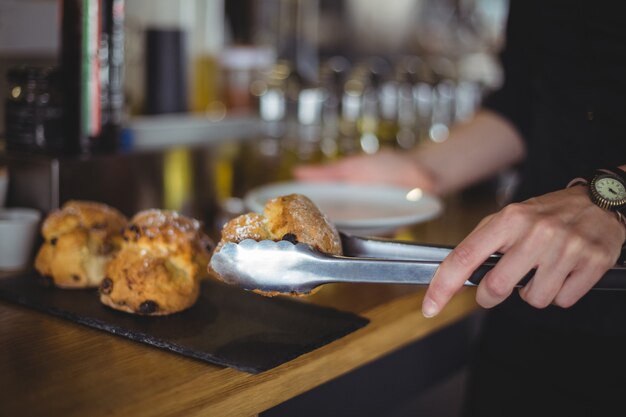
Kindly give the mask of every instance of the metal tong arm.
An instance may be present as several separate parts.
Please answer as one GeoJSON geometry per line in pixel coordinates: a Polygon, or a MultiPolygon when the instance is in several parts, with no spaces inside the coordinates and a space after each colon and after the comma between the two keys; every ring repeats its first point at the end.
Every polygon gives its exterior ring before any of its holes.
{"type": "MultiPolygon", "coordinates": [[[[440,262],[432,261],[386,259],[366,258],[358,258],[323,255],[318,266],[321,270],[316,273],[327,277],[327,282],[379,283],[412,284],[429,284],[440,262]]],[[[594,285],[593,289],[626,290],[626,267],[616,266],[607,271],[601,279],[594,285]]],[[[496,265],[498,257],[494,257],[480,265],[471,275],[464,285],[474,286],[479,284],[484,276],[496,265]]],[[[536,270],[532,270],[520,280],[516,287],[524,287],[533,276],[536,270]]]]}
{"type": "MultiPolygon", "coordinates": [[[[427,261],[431,260],[441,262],[452,251],[452,247],[440,245],[424,245],[413,242],[387,239],[359,237],[340,232],[344,253],[347,255],[356,257],[394,259],[427,261]]],[[[617,265],[605,273],[601,280],[592,288],[596,289],[626,290],[626,267],[617,265]]],[[[487,272],[492,269],[500,258],[501,254],[494,254],[474,272],[464,285],[478,285],[487,272]]],[[[536,270],[532,270],[520,280],[517,287],[523,287],[533,276],[536,270]]],[[[426,268],[426,263],[422,262],[422,268],[426,268]]],[[[435,273],[436,268],[431,272],[435,273]]]]}
{"type": "Polygon", "coordinates": [[[429,260],[441,262],[454,248],[447,246],[424,245],[414,242],[377,238],[362,237],[350,235],[344,232],[340,232],[344,256],[387,259],[418,260],[429,260]]]}
{"type": "MultiPolygon", "coordinates": [[[[324,283],[337,282],[368,283],[423,284],[429,284],[434,274],[441,262],[434,260],[421,260],[364,258],[316,254],[316,265],[311,264],[311,271],[323,278],[324,283]]],[[[477,285],[487,272],[495,266],[496,262],[486,262],[475,271],[464,285],[477,285]]],[[[303,272],[307,272],[308,268],[304,268],[303,272]]]]}

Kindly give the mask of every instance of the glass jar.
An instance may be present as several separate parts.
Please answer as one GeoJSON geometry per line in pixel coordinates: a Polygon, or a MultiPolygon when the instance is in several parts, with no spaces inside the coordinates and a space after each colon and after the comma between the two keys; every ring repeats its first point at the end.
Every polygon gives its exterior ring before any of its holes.
{"type": "Polygon", "coordinates": [[[6,98],[5,114],[6,126],[6,145],[8,150],[49,152],[61,150],[63,145],[63,112],[59,72],[57,67],[43,67],[21,66],[8,70],[8,94],[6,98]]]}

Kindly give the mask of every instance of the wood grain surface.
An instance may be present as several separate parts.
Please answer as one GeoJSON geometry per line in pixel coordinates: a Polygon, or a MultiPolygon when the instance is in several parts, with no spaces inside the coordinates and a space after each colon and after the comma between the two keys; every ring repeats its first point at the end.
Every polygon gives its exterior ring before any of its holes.
{"type": "MultiPolygon", "coordinates": [[[[252,416],[428,335],[463,318],[475,310],[474,289],[463,289],[438,317],[426,320],[419,311],[425,288],[408,285],[329,284],[306,301],[357,313],[371,319],[369,325],[343,338],[264,373],[253,375],[207,364],[7,303],[0,302],[0,416],[252,416]]],[[[418,241],[454,245],[486,214],[494,209],[494,204],[471,204],[458,198],[446,200],[446,210],[440,218],[414,227],[398,235],[403,238],[411,237],[418,241]]]]}

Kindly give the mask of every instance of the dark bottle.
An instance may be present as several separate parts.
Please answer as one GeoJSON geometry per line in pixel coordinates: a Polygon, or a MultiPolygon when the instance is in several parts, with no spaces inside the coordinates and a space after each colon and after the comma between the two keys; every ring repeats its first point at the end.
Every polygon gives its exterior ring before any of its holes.
{"type": "Polygon", "coordinates": [[[61,70],[64,89],[64,151],[70,153],[88,153],[93,151],[114,150],[117,144],[123,109],[122,73],[123,69],[123,30],[124,0],[62,0],[61,70]]]}
{"type": "Polygon", "coordinates": [[[8,87],[8,94],[5,99],[6,143],[7,149],[11,151],[44,152],[56,152],[62,150],[63,146],[63,114],[61,93],[58,68],[48,67],[21,66],[9,69],[7,75],[8,87]]]}

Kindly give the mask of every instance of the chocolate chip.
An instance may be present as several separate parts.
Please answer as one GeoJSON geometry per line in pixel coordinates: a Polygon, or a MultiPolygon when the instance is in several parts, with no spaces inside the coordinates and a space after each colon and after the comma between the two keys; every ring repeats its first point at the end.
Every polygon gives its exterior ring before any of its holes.
{"type": "Polygon", "coordinates": [[[102,229],[106,228],[106,223],[102,222],[100,223],[96,223],[92,225],[92,228],[95,229],[102,229]]]}
{"type": "Polygon", "coordinates": [[[110,278],[106,277],[102,280],[102,281],[99,289],[100,293],[107,295],[111,293],[112,291],[113,286],[113,282],[110,278]]]}
{"type": "Polygon", "coordinates": [[[136,224],[133,224],[129,225],[128,229],[136,234],[138,234],[140,233],[140,229],[136,224]]]}
{"type": "Polygon", "coordinates": [[[50,242],[51,245],[54,246],[57,244],[58,239],[59,238],[55,237],[51,239],[50,242]]]}
{"type": "Polygon", "coordinates": [[[298,243],[298,241],[296,235],[292,233],[288,233],[284,235],[281,240],[283,240],[288,241],[294,244],[298,243]]]}
{"type": "Polygon", "coordinates": [[[81,279],[79,275],[74,274],[71,276],[74,281],[79,282],[81,279]]]}
{"type": "Polygon", "coordinates": [[[158,309],[158,305],[155,301],[149,300],[147,300],[140,304],[139,309],[139,313],[142,314],[151,314],[157,311],[158,309]]]}

